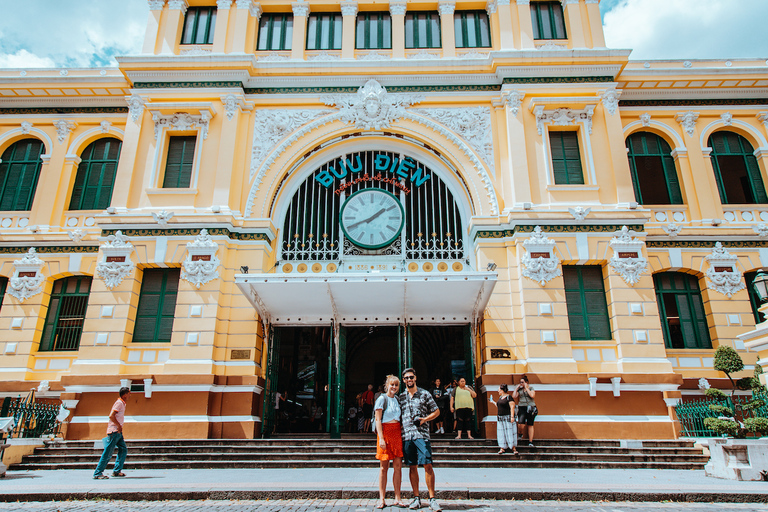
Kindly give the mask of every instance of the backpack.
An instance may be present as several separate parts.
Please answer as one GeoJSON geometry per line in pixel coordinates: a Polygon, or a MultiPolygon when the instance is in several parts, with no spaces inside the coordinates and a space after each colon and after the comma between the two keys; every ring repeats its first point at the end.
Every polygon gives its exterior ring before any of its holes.
{"type": "MultiPolygon", "coordinates": [[[[376,414],[375,416],[376,409],[374,409],[372,417],[371,424],[372,432],[375,433],[376,431],[376,414]]],[[[383,395],[385,398],[383,405],[382,412],[382,417],[388,406],[388,397],[387,395],[383,395]]]]}

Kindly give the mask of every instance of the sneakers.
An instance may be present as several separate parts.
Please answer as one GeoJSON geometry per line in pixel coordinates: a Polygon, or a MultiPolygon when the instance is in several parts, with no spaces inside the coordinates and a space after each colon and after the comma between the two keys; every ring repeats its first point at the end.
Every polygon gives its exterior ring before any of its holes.
{"type": "Polygon", "coordinates": [[[535,448],[534,444],[531,442],[529,442],[528,445],[529,447],[534,448],[535,448]]]}
{"type": "Polygon", "coordinates": [[[412,510],[420,509],[422,507],[421,504],[420,497],[416,496],[418,497],[414,497],[410,504],[408,508],[412,510]]]}
{"type": "Polygon", "coordinates": [[[444,428],[442,427],[438,430],[437,434],[444,434],[444,428]]]}
{"type": "Polygon", "coordinates": [[[438,503],[436,498],[430,498],[429,508],[433,511],[438,512],[442,511],[442,510],[438,503]]]}

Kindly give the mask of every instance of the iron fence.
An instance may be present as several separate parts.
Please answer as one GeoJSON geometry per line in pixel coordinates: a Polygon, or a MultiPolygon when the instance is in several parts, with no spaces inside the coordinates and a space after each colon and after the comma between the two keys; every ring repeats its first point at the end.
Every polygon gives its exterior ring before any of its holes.
{"type": "Polygon", "coordinates": [[[7,438],[36,438],[52,434],[57,435],[60,430],[61,422],[56,420],[61,406],[60,402],[47,402],[35,401],[31,403],[20,397],[14,399],[6,396],[0,410],[0,417],[15,417],[15,428],[7,438]]]}
{"type": "Polygon", "coordinates": [[[754,392],[752,396],[727,396],[721,400],[708,398],[683,401],[675,408],[678,419],[681,425],[681,437],[722,437],[718,433],[705,427],[704,422],[705,418],[716,418],[720,416],[710,409],[709,405],[720,405],[728,407],[735,412],[735,420],[742,422],[748,418],[759,417],[768,417],[768,395],[754,392]],[[762,400],[763,405],[753,408],[744,409],[744,406],[756,399],[762,400]]]}

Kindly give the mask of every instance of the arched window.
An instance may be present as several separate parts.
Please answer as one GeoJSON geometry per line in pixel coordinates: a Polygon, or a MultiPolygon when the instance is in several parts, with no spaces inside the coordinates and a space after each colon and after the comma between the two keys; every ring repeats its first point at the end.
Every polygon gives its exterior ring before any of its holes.
{"type": "Polygon", "coordinates": [[[689,274],[678,272],[664,272],[653,275],[658,306],[666,347],[675,349],[694,348],[711,348],[711,341],[709,335],[705,312],[697,278],[689,274]]]}
{"type": "Polygon", "coordinates": [[[0,166],[0,211],[21,211],[30,210],[39,177],[42,161],[40,157],[45,149],[42,142],[36,139],[24,139],[13,144],[2,154],[0,166]]]}
{"type": "Polygon", "coordinates": [[[712,149],[711,160],[714,169],[722,204],[763,204],[768,203],[768,199],[759,167],[751,144],[741,135],[731,132],[716,132],[709,137],[708,144],[712,149]]]}
{"type": "Polygon", "coordinates": [[[92,278],[85,276],[74,276],[56,280],[54,283],[40,345],[40,351],[69,351],[78,350],[88,303],[92,278]]]}
{"type": "Polygon", "coordinates": [[[656,134],[648,132],[635,132],[626,139],[626,144],[633,185],[637,203],[648,205],[683,204],[682,196],[677,175],[675,164],[670,148],[667,142],[656,134]]]}
{"type": "Polygon", "coordinates": [[[82,160],[78,166],[69,210],[101,210],[107,208],[110,204],[121,146],[121,140],[113,138],[102,138],[88,145],[81,155],[82,160]]]}

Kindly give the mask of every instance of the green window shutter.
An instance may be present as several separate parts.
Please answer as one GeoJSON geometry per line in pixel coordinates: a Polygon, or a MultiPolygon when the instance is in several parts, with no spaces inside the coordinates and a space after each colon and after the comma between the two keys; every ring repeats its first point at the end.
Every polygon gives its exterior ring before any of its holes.
{"type": "Polygon", "coordinates": [[[337,13],[314,13],[309,16],[307,27],[307,33],[306,50],[340,50],[342,42],[342,16],[337,13]]]}
{"type": "Polygon", "coordinates": [[[26,139],[17,142],[12,145],[2,154],[0,166],[0,211],[21,211],[30,210],[33,201],[42,163],[41,156],[44,149],[42,142],[36,139],[26,139]]]}
{"type": "Polygon", "coordinates": [[[572,340],[602,340],[611,339],[612,336],[603,281],[602,268],[598,266],[563,266],[563,275],[570,332],[572,340]]]}
{"type": "Polygon", "coordinates": [[[566,35],[563,10],[560,2],[544,1],[534,1],[530,1],[530,8],[534,35],[534,39],[567,39],[566,35]]]}
{"type": "Polygon", "coordinates": [[[647,132],[636,132],[629,136],[626,141],[632,181],[637,202],[641,204],[683,204],[683,200],[675,163],[669,146],[664,139],[653,133],[647,132]],[[659,184],[662,180],[666,184],[662,189],[659,184]]]}
{"type": "Polygon", "coordinates": [[[407,49],[428,48],[441,48],[440,19],[437,12],[415,12],[413,13],[407,13],[405,19],[405,46],[407,49]]]}
{"type": "Polygon", "coordinates": [[[570,131],[558,131],[554,132],[549,132],[552,158],[554,179],[555,184],[584,184],[584,180],[578,141],[578,133],[570,131]]]}
{"type": "Polygon", "coordinates": [[[654,283],[665,341],[665,345],[669,348],[712,348],[704,309],[697,278],[689,274],[673,272],[654,273],[654,283]]]}
{"type": "Polygon", "coordinates": [[[293,18],[292,14],[282,13],[266,14],[261,16],[257,46],[257,50],[262,51],[275,51],[292,50],[292,44],[293,18]]]}
{"type": "Polygon", "coordinates": [[[86,314],[92,278],[85,276],[75,276],[58,280],[54,282],[40,344],[40,351],[67,351],[78,350],[86,314]]]}
{"type": "Polygon", "coordinates": [[[362,12],[357,15],[356,38],[356,49],[392,49],[391,36],[391,18],[389,13],[377,12],[362,12]]]}
{"type": "Polygon", "coordinates": [[[168,153],[163,188],[190,188],[196,141],[195,136],[175,136],[169,138],[168,153]]]}
{"type": "Polygon", "coordinates": [[[180,273],[179,269],[144,269],[137,311],[133,337],[133,342],[170,342],[173,326],[180,273]]]}
{"type": "Polygon", "coordinates": [[[724,204],[764,204],[768,203],[765,187],[758,163],[754,155],[752,145],[741,135],[731,132],[716,132],[711,135],[707,143],[713,149],[710,157],[718,186],[721,200],[724,204]]]}
{"type": "Polygon", "coordinates": [[[488,15],[485,11],[456,11],[454,15],[455,48],[467,48],[490,47],[491,45],[488,15]]]}
{"type": "Polygon", "coordinates": [[[189,7],[186,12],[183,30],[181,38],[181,44],[212,44],[215,30],[217,11],[216,7],[189,7]]]}
{"type": "Polygon", "coordinates": [[[80,164],[78,166],[72,195],[69,207],[70,210],[101,210],[106,208],[110,205],[121,146],[121,140],[112,138],[106,138],[93,142],[82,152],[80,164]]]}
{"type": "Polygon", "coordinates": [[[0,277],[0,310],[2,309],[2,305],[4,298],[8,282],[8,278],[4,277],[0,277]]]}

